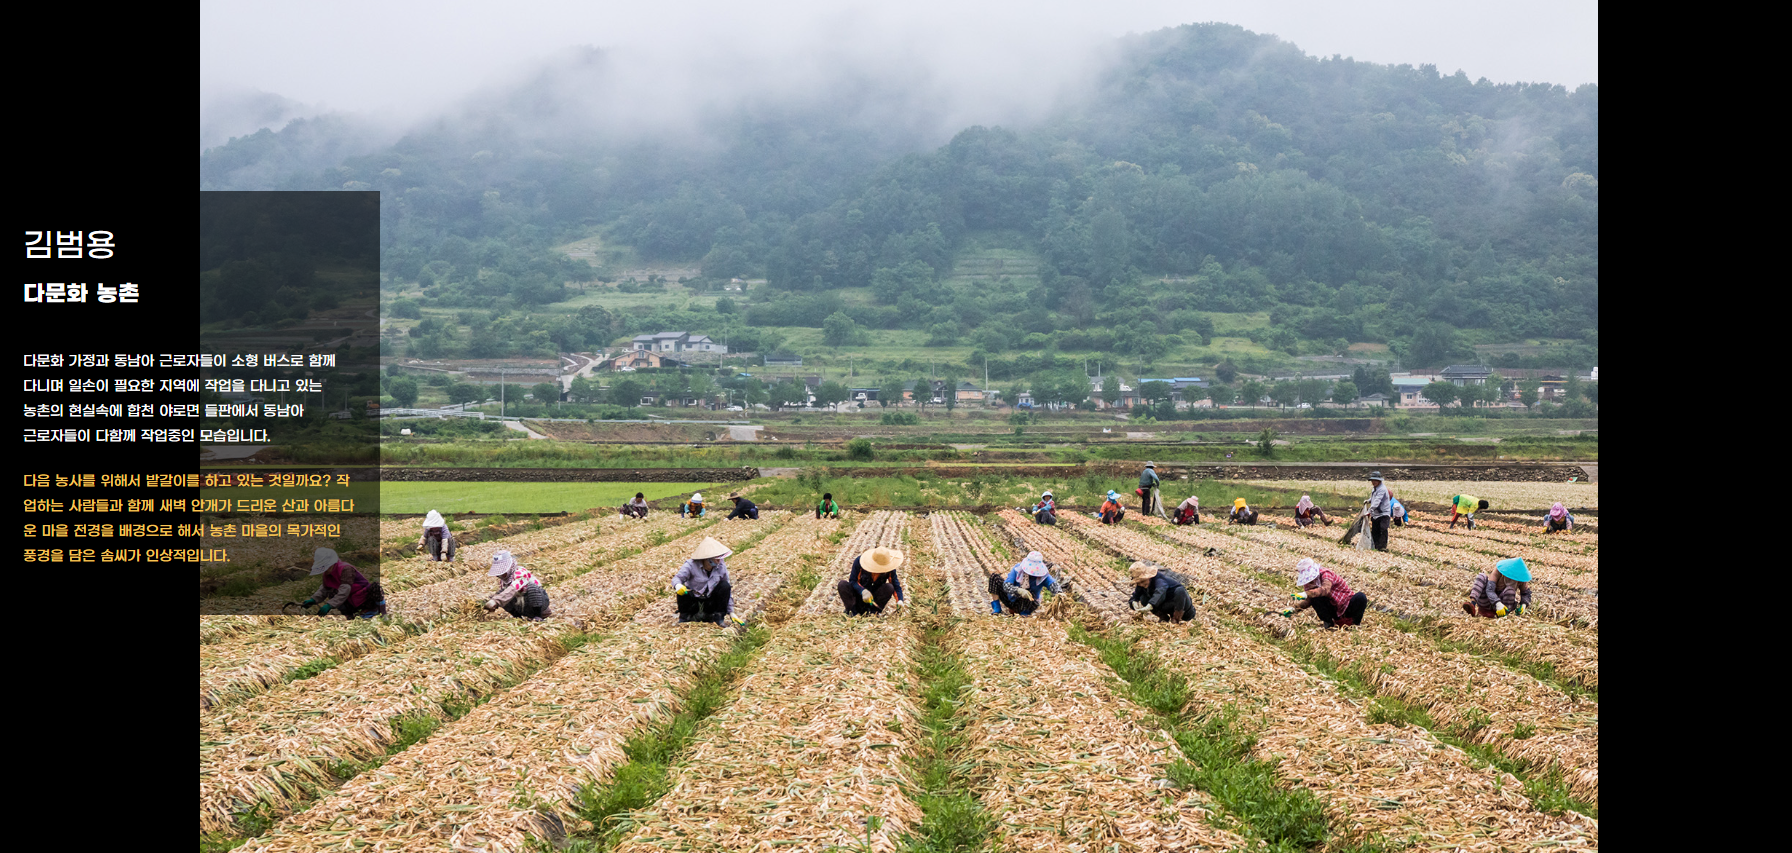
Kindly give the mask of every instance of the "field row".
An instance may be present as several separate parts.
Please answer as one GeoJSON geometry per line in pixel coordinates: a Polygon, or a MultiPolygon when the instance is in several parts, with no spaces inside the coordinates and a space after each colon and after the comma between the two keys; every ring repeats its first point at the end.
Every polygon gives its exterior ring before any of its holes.
{"type": "MultiPolygon", "coordinates": [[[[1404,480],[1389,484],[1401,499],[1445,503],[1454,495],[1467,494],[1488,500],[1492,508],[1503,510],[1546,510],[1558,500],[1570,508],[1598,509],[1598,484],[1589,482],[1553,483],[1490,481],[1449,481],[1404,480]]],[[[1368,481],[1259,480],[1246,482],[1250,485],[1325,495],[1361,493],[1364,498],[1368,496],[1368,481]]]]}

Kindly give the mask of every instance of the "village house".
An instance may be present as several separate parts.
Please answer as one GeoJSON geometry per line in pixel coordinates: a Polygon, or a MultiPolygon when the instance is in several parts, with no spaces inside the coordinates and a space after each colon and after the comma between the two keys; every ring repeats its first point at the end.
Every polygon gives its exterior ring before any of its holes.
{"type": "Polygon", "coordinates": [[[690,332],[678,331],[676,332],[662,332],[650,335],[637,335],[631,341],[633,349],[637,351],[726,353],[727,347],[711,339],[706,335],[694,335],[690,332]]]}
{"type": "Polygon", "coordinates": [[[607,362],[599,362],[602,368],[614,371],[635,370],[644,368],[685,367],[686,363],[649,350],[630,350],[619,354],[607,362]]]}

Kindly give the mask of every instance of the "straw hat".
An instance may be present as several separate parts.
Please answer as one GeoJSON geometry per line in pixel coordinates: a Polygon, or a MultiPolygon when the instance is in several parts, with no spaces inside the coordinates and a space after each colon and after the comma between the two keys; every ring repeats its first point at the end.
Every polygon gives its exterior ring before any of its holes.
{"type": "Polygon", "coordinates": [[[1018,567],[1026,574],[1033,577],[1042,577],[1048,575],[1048,569],[1044,561],[1042,553],[1037,551],[1033,551],[1028,553],[1018,567]]]}
{"type": "Polygon", "coordinates": [[[698,560],[717,558],[724,558],[732,555],[733,551],[712,537],[705,537],[692,553],[689,559],[698,560]]]}
{"type": "Polygon", "coordinates": [[[734,492],[729,495],[729,500],[737,500],[741,498],[741,494],[738,492],[734,492]]]}
{"type": "Polygon", "coordinates": [[[314,561],[310,571],[310,575],[318,575],[323,573],[340,560],[336,551],[328,548],[317,548],[314,554],[314,561]]]}
{"type": "Polygon", "coordinates": [[[1142,561],[1135,561],[1129,568],[1132,580],[1135,585],[1153,578],[1158,574],[1159,568],[1155,565],[1142,561]]]}
{"type": "Polygon", "coordinates": [[[488,572],[488,576],[498,577],[508,573],[516,567],[516,563],[511,553],[506,550],[500,550],[493,554],[491,567],[488,572]]]}
{"type": "Polygon", "coordinates": [[[1322,570],[1321,566],[1311,558],[1303,558],[1297,565],[1297,575],[1296,579],[1297,585],[1304,586],[1317,580],[1322,570]]]}
{"type": "Polygon", "coordinates": [[[905,555],[901,551],[886,547],[876,547],[866,551],[860,555],[859,560],[862,569],[877,574],[892,572],[899,568],[905,560],[905,555]]]}

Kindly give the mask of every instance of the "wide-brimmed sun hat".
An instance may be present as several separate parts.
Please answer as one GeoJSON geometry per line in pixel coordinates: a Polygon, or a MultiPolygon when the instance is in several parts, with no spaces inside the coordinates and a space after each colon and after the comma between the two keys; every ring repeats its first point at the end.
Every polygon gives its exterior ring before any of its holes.
{"type": "Polygon", "coordinates": [[[515,568],[516,563],[511,553],[506,550],[501,550],[493,554],[491,567],[488,572],[488,576],[498,577],[508,573],[515,568]]]}
{"type": "Polygon", "coordinates": [[[885,547],[875,547],[862,553],[859,559],[862,568],[876,574],[882,574],[894,571],[902,565],[905,560],[904,553],[896,549],[885,547]]]}
{"type": "Polygon", "coordinates": [[[1521,582],[1529,582],[1532,576],[1522,558],[1510,558],[1495,562],[1498,573],[1510,580],[1521,582]]]}
{"type": "Polygon", "coordinates": [[[1142,581],[1153,578],[1158,574],[1159,566],[1143,561],[1135,561],[1129,568],[1132,581],[1136,584],[1142,581]]]}
{"type": "Polygon", "coordinates": [[[695,560],[700,560],[716,558],[724,558],[732,555],[733,551],[712,537],[705,537],[691,554],[690,559],[695,560]]]}
{"type": "Polygon", "coordinates": [[[1370,473],[1368,477],[1369,481],[1383,481],[1383,477],[1379,471],[1375,471],[1370,473]]]}
{"type": "Polygon", "coordinates": [[[314,561],[310,571],[310,575],[318,575],[323,573],[341,559],[335,550],[327,548],[317,548],[314,554],[314,561]]]}
{"type": "Polygon", "coordinates": [[[1025,574],[1034,577],[1042,577],[1048,575],[1048,570],[1041,552],[1035,551],[1028,553],[1018,566],[1025,574]]]}
{"type": "Polygon", "coordinates": [[[1323,567],[1311,558],[1304,558],[1296,565],[1297,573],[1296,581],[1298,585],[1303,587],[1317,580],[1323,567]]]}

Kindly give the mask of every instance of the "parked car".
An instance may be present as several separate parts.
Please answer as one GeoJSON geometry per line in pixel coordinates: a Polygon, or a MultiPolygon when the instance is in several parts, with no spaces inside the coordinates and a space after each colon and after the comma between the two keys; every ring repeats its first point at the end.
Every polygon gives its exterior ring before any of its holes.
{"type": "Polygon", "coordinates": [[[726,411],[735,412],[740,412],[744,411],[744,408],[740,406],[728,406],[726,411]]]}

